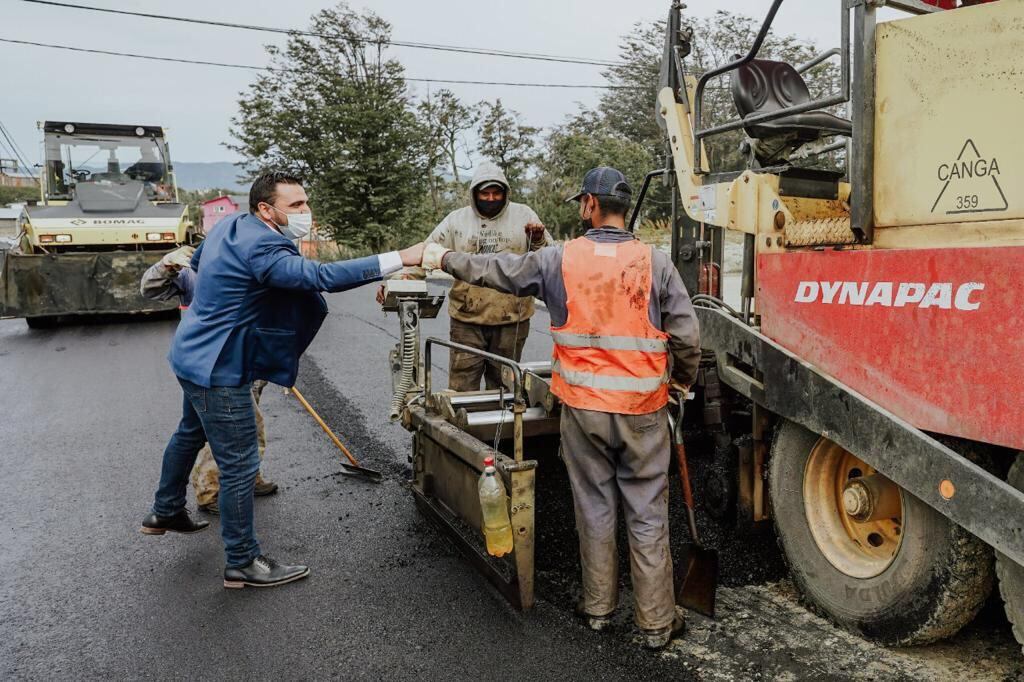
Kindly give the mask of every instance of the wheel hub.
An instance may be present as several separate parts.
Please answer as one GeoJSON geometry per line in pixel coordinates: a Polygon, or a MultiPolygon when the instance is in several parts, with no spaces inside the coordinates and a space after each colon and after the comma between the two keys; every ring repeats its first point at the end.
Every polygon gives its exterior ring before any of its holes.
{"type": "Polygon", "coordinates": [[[899,549],[902,538],[903,515],[902,494],[899,487],[876,472],[871,467],[828,439],[821,437],[812,450],[805,466],[803,486],[803,498],[809,529],[820,551],[835,568],[852,577],[865,579],[880,575],[891,563],[899,549]]]}
{"type": "Polygon", "coordinates": [[[854,518],[859,520],[865,517],[870,511],[871,501],[868,493],[864,486],[856,485],[851,481],[845,488],[842,495],[843,506],[846,514],[854,518]]]}

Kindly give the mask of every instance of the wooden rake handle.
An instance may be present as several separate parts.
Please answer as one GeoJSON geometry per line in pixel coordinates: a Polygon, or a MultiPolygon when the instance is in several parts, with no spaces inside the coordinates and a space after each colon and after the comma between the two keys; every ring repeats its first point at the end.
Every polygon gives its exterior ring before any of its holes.
{"type": "Polygon", "coordinates": [[[297,388],[293,386],[289,389],[292,393],[315,420],[323,430],[340,450],[344,453],[353,466],[360,467],[359,463],[318,414],[302,395],[297,388]]]}

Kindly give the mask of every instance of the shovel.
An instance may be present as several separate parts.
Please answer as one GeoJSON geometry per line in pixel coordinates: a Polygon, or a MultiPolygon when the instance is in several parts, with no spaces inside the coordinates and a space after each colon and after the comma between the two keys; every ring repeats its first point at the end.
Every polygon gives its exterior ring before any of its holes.
{"type": "Polygon", "coordinates": [[[293,394],[335,444],[345,455],[350,463],[341,463],[343,475],[359,476],[376,483],[380,483],[384,476],[378,471],[362,467],[302,395],[294,385],[290,390],[293,394]]]}
{"type": "Polygon", "coordinates": [[[698,612],[709,617],[714,618],[719,563],[717,550],[704,547],[700,541],[695,518],[693,497],[683,438],[683,419],[685,395],[681,393],[678,397],[678,416],[674,419],[669,413],[669,420],[678,465],[692,543],[687,545],[687,567],[681,585],[677,591],[677,603],[681,606],[698,612]]]}

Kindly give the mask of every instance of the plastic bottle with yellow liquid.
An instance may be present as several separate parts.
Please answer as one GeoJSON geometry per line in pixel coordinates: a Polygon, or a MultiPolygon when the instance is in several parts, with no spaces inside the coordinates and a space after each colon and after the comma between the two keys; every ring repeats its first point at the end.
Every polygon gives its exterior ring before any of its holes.
{"type": "Polygon", "coordinates": [[[495,470],[493,458],[489,457],[484,460],[485,468],[479,480],[478,488],[482,513],[482,531],[485,537],[487,550],[492,556],[500,557],[513,551],[513,535],[508,513],[507,498],[503,483],[495,470]]]}

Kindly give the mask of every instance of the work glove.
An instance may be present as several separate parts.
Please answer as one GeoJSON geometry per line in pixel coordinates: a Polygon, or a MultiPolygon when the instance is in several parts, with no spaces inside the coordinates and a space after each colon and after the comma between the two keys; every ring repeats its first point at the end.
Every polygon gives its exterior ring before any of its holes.
{"type": "Polygon", "coordinates": [[[190,267],[192,257],[195,251],[194,247],[188,245],[184,245],[164,255],[160,262],[164,267],[172,271],[176,272],[183,268],[190,267]]]}
{"type": "Polygon", "coordinates": [[[531,222],[526,224],[524,229],[531,243],[537,244],[543,242],[545,238],[545,227],[542,223],[536,222],[531,222]]]}
{"type": "Polygon", "coordinates": [[[436,269],[441,269],[444,256],[452,250],[446,248],[435,242],[428,243],[423,251],[422,262],[422,267],[429,272],[436,269]]]}
{"type": "MultiPolygon", "coordinates": [[[[383,305],[386,299],[385,290],[385,284],[379,285],[375,298],[378,304],[383,305]]],[[[416,279],[412,275],[405,273],[399,273],[387,279],[406,280],[416,279]]]]}
{"type": "Polygon", "coordinates": [[[670,403],[677,404],[677,399],[683,401],[690,400],[693,395],[690,391],[690,387],[675,380],[669,381],[670,403]]]}

